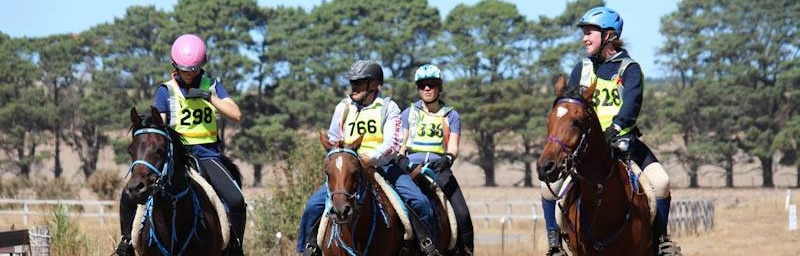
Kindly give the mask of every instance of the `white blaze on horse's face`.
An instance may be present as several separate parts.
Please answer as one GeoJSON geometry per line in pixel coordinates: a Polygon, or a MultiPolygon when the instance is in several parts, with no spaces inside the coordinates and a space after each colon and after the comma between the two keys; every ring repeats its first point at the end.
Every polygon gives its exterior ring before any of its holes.
{"type": "Polygon", "coordinates": [[[560,118],[564,116],[568,111],[565,107],[561,106],[559,106],[556,111],[556,117],[560,118]]]}
{"type": "Polygon", "coordinates": [[[342,160],[344,159],[340,156],[339,155],[335,161],[335,165],[337,170],[341,170],[343,167],[344,160],[342,160]]]}

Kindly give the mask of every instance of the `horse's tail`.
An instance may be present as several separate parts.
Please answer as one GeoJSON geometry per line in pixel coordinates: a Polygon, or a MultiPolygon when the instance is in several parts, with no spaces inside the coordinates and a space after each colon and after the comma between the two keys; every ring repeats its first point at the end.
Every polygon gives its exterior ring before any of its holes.
{"type": "Polygon", "coordinates": [[[225,167],[229,172],[241,189],[242,186],[242,178],[241,173],[238,167],[231,159],[226,156],[222,156],[221,155],[220,160],[225,167]]]}

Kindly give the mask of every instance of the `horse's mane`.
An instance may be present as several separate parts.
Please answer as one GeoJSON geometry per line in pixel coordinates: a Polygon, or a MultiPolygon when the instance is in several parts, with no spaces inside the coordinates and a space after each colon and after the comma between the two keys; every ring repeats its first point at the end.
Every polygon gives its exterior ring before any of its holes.
{"type": "Polygon", "coordinates": [[[179,170],[188,170],[190,164],[189,160],[191,156],[187,148],[184,144],[184,140],[180,133],[179,133],[170,127],[162,124],[158,124],[152,121],[151,116],[147,115],[141,115],[141,123],[131,125],[130,130],[131,134],[140,129],[147,128],[152,128],[164,131],[167,133],[172,140],[173,146],[173,152],[174,168],[182,168],[179,170]]]}

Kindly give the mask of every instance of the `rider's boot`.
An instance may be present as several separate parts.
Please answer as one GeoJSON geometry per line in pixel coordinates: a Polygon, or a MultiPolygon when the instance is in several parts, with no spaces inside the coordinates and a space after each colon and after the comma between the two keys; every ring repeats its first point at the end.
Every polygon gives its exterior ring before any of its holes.
{"type": "Polygon", "coordinates": [[[556,256],[566,255],[562,247],[561,242],[560,228],[559,228],[555,218],[555,214],[556,200],[550,200],[543,198],[541,200],[542,202],[543,212],[545,219],[549,247],[547,255],[551,256],[555,255],[556,256]]]}
{"type": "Polygon", "coordinates": [[[129,255],[134,256],[135,254],[134,249],[131,243],[131,239],[130,237],[133,226],[133,219],[134,221],[137,205],[130,197],[127,193],[123,191],[120,198],[119,214],[120,218],[120,229],[122,234],[118,245],[115,251],[115,255],[125,256],[129,255]]]}
{"type": "Polygon", "coordinates": [[[670,240],[667,230],[671,197],[669,197],[662,199],[656,198],[656,217],[654,223],[654,235],[656,239],[657,249],[657,255],[669,256],[670,255],[681,255],[680,248],[675,243],[670,240]]]}
{"type": "Polygon", "coordinates": [[[304,246],[304,251],[299,255],[304,256],[321,256],[322,252],[317,243],[317,236],[320,224],[321,219],[317,219],[314,224],[304,246]]]}
{"type": "Polygon", "coordinates": [[[244,255],[243,248],[243,239],[245,228],[245,224],[246,214],[242,214],[230,212],[228,215],[231,226],[231,236],[228,247],[227,252],[227,256],[240,256],[244,255]]]}
{"type": "Polygon", "coordinates": [[[473,233],[469,233],[465,234],[460,234],[459,238],[463,244],[462,250],[464,250],[458,255],[463,255],[472,256],[474,253],[474,237],[473,233]]]}
{"type": "Polygon", "coordinates": [[[417,240],[419,244],[420,251],[422,255],[431,256],[436,256],[441,255],[437,249],[433,237],[421,218],[419,218],[417,214],[412,211],[409,211],[409,218],[413,228],[416,235],[417,240]]]}
{"type": "Polygon", "coordinates": [[[122,256],[134,256],[136,255],[133,247],[131,243],[131,239],[129,237],[123,236],[122,236],[118,245],[115,251],[115,255],[122,256]]]}

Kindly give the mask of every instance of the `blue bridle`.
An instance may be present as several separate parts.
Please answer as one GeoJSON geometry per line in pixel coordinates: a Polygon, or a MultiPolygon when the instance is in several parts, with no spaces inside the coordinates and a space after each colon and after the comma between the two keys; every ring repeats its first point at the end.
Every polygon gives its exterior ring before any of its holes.
{"type": "Polygon", "coordinates": [[[197,232],[197,227],[202,218],[197,193],[191,193],[191,198],[194,208],[194,215],[192,228],[185,242],[177,253],[172,253],[175,249],[175,244],[177,244],[177,229],[175,225],[176,212],[177,208],[176,204],[179,199],[188,194],[192,190],[187,179],[187,185],[185,189],[175,194],[170,193],[166,188],[172,185],[172,176],[174,172],[174,142],[169,134],[162,130],[154,128],[143,128],[135,131],[132,135],[135,137],[140,135],[153,133],[163,136],[167,139],[167,156],[165,162],[160,170],[146,160],[138,159],[133,161],[130,166],[128,173],[132,172],[133,168],[137,165],[144,165],[152,172],[159,176],[154,185],[154,191],[149,195],[145,205],[145,217],[142,221],[147,221],[150,223],[148,231],[148,246],[152,246],[154,242],[156,246],[163,255],[181,255],[186,249],[190,242],[193,236],[200,242],[201,242],[197,232]],[[157,192],[170,199],[172,204],[172,215],[170,237],[171,242],[169,250],[164,246],[158,237],[152,217],[154,199],[157,192]],[[164,186],[165,179],[167,183],[164,186]]]}
{"type": "MultiPolygon", "coordinates": [[[[360,179],[355,194],[350,194],[349,191],[331,191],[328,186],[328,199],[326,203],[326,214],[331,205],[327,205],[334,194],[345,194],[354,204],[353,212],[358,212],[359,205],[364,204],[368,190],[372,192],[373,198],[371,224],[368,240],[364,247],[364,252],[360,253],[346,244],[341,237],[341,228],[338,222],[334,221],[330,228],[332,228],[331,235],[327,242],[327,248],[334,244],[343,249],[351,256],[368,255],[369,250],[374,234],[377,222],[378,213],[381,214],[388,229],[389,221],[383,208],[378,199],[378,195],[376,189],[366,189],[369,187],[363,179],[363,165],[357,152],[351,149],[345,148],[333,148],[326,154],[326,160],[334,154],[343,152],[352,155],[358,160],[359,164],[360,179]]],[[[355,228],[351,228],[351,237],[355,237],[355,228]]],[[[353,222],[358,223],[357,220],[353,222]]]]}

